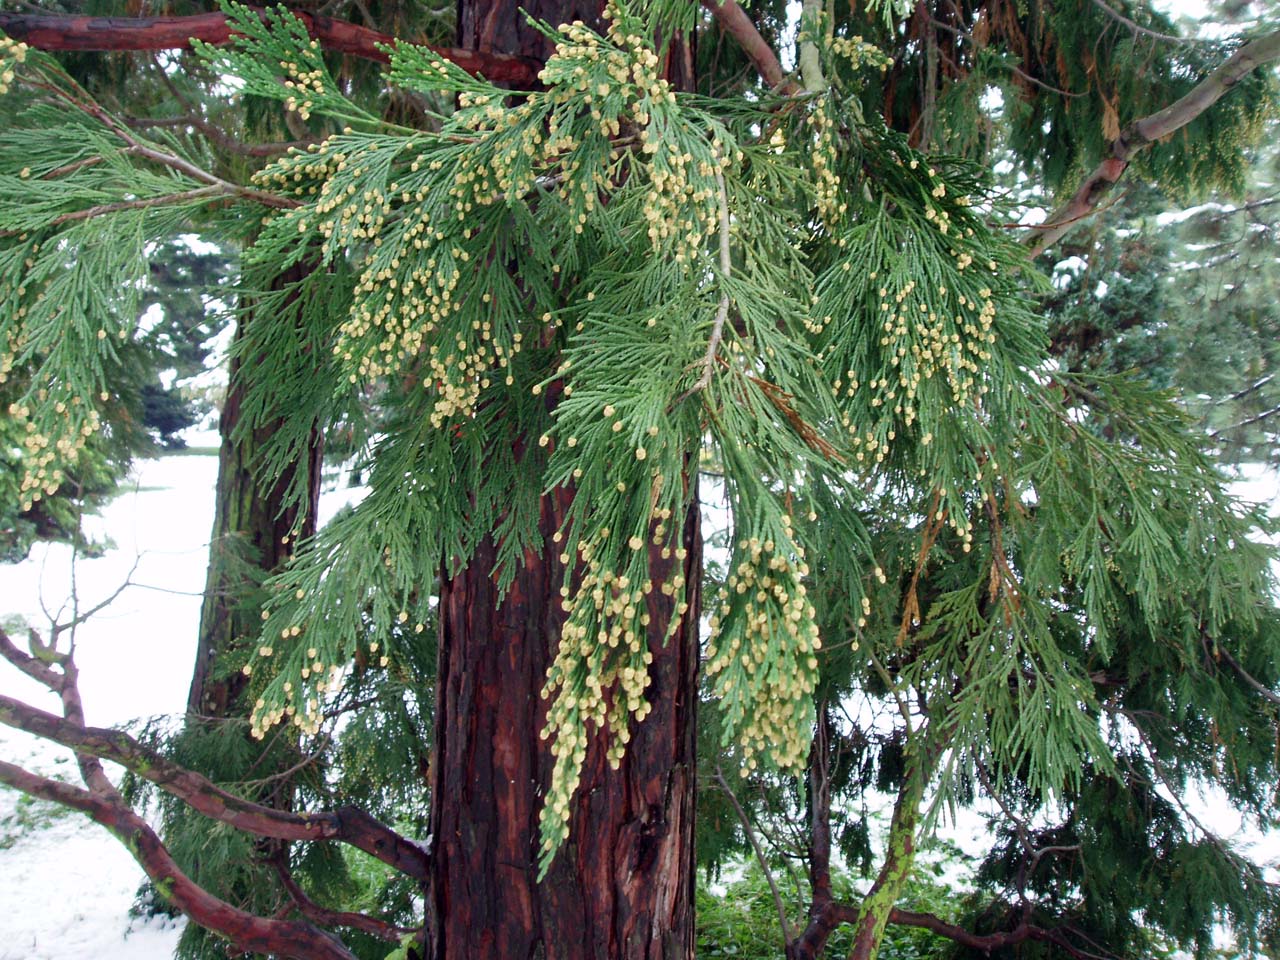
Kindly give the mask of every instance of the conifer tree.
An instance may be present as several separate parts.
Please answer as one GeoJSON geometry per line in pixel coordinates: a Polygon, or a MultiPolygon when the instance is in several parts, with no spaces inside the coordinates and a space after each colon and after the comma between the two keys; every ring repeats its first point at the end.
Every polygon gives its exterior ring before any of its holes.
{"type": "Polygon", "coordinates": [[[1087,4],[836,10],[805,3],[793,76],[764,39],[782,32],[766,9],[615,0],[599,11],[462,6],[458,48],[431,50],[318,16],[238,7],[174,24],[0,18],[14,120],[0,172],[3,362],[36,382],[12,412],[31,424],[32,480],[75,461],[121,336],[94,308],[95,282],[127,269],[179,215],[218,202],[261,220],[240,284],[272,302],[278,322],[250,326],[248,395],[298,444],[335,398],[376,386],[395,410],[376,442],[368,499],[306,543],[272,585],[260,638],[242,672],[253,690],[255,735],[290,723],[304,743],[322,736],[354,674],[421,654],[428,624],[439,624],[430,838],[423,848],[357,808],[290,814],[225,791],[127,735],[84,727],[70,653],[33,635],[29,656],[4,636],[0,654],[64,696],[63,718],[0,697],[0,720],[78,750],[86,790],[0,764],[0,781],[84,811],[124,837],[166,898],[241,950],[310,957],[355,956],[355,932],[405,941],[400,955],[691,956],[694,677],[701,657],[719,781],[751,830],[768,818],[738,787],[770,788],[806,825],[801,923],[774,889],[786,955],[813,958],[845,927],[849,957],[875,957],[890,923],[922,927],[981,954],[1039,944],[1075,958],[1142,951],[1155,934],[1206,953],[1213,922],[1224,915],[1247,950],[1270,943],[1278,903],[1260,871],[1178,805],[1187,783],[1208,780],[1261,820],[1272,811],[1277,634],[1266,549],[1249,539],[1266,518],[1235,504],[1183,413],[1142,381],[1054,362],[1034,298],[1046,290],[988,194],[975,109],[996,74],[1012,95],[1006,135],[1017,162],[1068,199],[1028,244],[1043,251],[1090,214],[1129,168],[1168,188],[1234,187],[1271,104],[1280,33],[1151,52],[1150,39],[1173,28],[1146,10],[1087,4]],[[334,134],[276,159],[246,184],[212,172],[174,138],[130,130],[32,44],[172,44],[192,34],[210,70],[334,134]],[[306,849],[336,838],[422,885],[427,917],[412,924],[317,903],[314,890],[289,887],[296,920],[247,914],[195,884],[100,771],[105,757],[227,826],[306,849]],[[999,806],[1006,831],[979,873],[988,900],[967,919],[919,914],[901,904],[919,847],[943,809],[979,796],[999,806]],[[896,796],[872,885],[856,902],[834,886],[831,843],[842,792],[874,782],[896,796]],[[388,58],[387,84],[427,113],[412,126],[362,107],[324,48],[388,58]],[[701,596],[698,471],[710,463],[731,525],[722,568],[701,596]],[[698,26],[737,44],[759,77],[689,89],[698,26]],[[841,716],[860,698],[897,714],[888,727],[841,716]],[[269,279],[304,264],[294,281],[273,291],[269,279]],[[695,624],[705,611],[711,632],[699,652],[695,624]]]}

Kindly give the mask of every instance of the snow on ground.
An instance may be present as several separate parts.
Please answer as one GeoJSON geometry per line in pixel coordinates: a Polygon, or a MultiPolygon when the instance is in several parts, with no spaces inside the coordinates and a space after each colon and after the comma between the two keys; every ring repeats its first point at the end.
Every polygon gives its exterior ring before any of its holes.
{"type": "MultiPolygon", "coordinates": [[[[212,519],[216,456],[169,457],[138,463],[134,490],[117,498],[87,525],[94,536],[110,535],[116,546],[100,558],[71,560],[71,551],[63,545],[37,545],[24,563],[0,566],[0,617],[20,615],[37,628],[48,628],[49,611],[66,621],[73,578],[83,611],[113,594],[127,578],[135,583],[78,630],[77,651],[86,718],[91,725],[115,725],[137,718],[183,711],[193,659],[212,519]]],[[[124,847],[98,825],[77,814],[61,814],[49,805],[22,802],[14,791],[0,791],[0,960],[167,960],[172,954],[181,926],[129,920],[128,911],[143,874],[124,847]],[[51,823],[41,831],[20,830],[13,821],[21,816],[51,823]]],[[[0,756],[46,775],[77,780],[69,752],[0,727],[0,756]]],[[[56,698],[6,664],[0,667],[0,692],[57,712],[56,698]]]]}

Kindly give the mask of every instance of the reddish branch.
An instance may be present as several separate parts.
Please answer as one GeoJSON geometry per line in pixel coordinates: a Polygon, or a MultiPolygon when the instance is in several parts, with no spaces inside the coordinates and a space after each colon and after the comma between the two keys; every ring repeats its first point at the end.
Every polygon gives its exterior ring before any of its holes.
{"type": "MultiPolygon", "coordinates": [[[[58,652],[53,641],[45,645],[34,629],[29,632],[30,649],[41,656],[29,656],[14,646],[5,632],[0,629],[0,654],[29,676],[36,680],[60,698],[65,716],[70,722],[84,724],[83,708],[77,684],[78,671],[70,655],[58,652]]],[[[88,753],[77,751],[76,758],[83,780],[96,795],[108,799],[119,799],[115,788],[105,773],[98,758],[88,753]]]]}
{"type": "MultiPolygon", "coordinates": [[[[35,48],[47,51],[153,51],[189,48],[192,38],[216,45],[229,43],[233,33],[224,14],[217,13],[183,16],[130,18],[45,15],[0,11],[0,31],[35,48]]],[[[291,12],[305,24],[311,36],[327,50],[381,62],[388,62],[387,48],[399,42],[394,37],[350,22],[295,10],[291,12]]],[[[525,87],[535,87],[541,64],[528,58],[444,47],[431,47],[435,52],[473,74],[481,74],[490,81],[525,87]]]]}
{"type": "Polygon", "coordinates": [[[416,879],[427,878],[428,858],[420,848],[356,807],[345,807],[333,812],[299,814],[253,803],[222,790],[206,778],[173,763],[121,731],[86,726],[80,702],[75,664],[70,656],[44,644],[33,631],[31,648],[42,656],[31,656],[16,648],[5,631],[0,628],[0,656],[62,698],[65,719],[6,696],[0,696],[0,723],[69,747],[88,762],[80,764],[87,784],[105,799],[119,799],[113,787],[101,771],[99,759],[113,760],[187,803],[202,814],[259,836],[288,840],[339,840],[362,850],[416,879]]]}
{"type": "MultiPolygon", "coordinates": [[[[892,908],[888,920],[888,924],[924,929],[964,947],[987,954],[1000,949],[1012,947],[1027,941],[1035,941],[1053,944],[1069,956],[1078,958],[1085,956],[1069,939],[1063,930],[1038,926],[1024,921],[1009,931],[986,934],[976,934],[935,915],[892,908]]],[[[841,924],[856,925],[860,919],[860,911],[854,906],[829,900],[811,914],[810,927],[796,943],[790,956],[798,958],[811,958],[819,955],[832,931],[841,924]]]]}
{"type": "Polygon", "coordinates": [[[115,762],[184,801],[201,814],[258,836],[297,841],[336,840],[354,846],[416,879],[426,879],[428,867],[426,852],[359,809],[349,806],[330,812],[299,814],[253,803],[222,790],[203,776],[174,764],[121,731],[79,725],[5,696],[0,696],[0,722],[91,756],[115,762]]]}
{"type": "Polygon", "coordinates": [[[303,960],[356,960],[337,938],[309,924],[258,917],[240,910],[205,891],[184,874],[151,828],[131,810],[120,803],[99,797],[78,787],[37,776],[0,760],[0,782],[33,796],[81,811],[111,831],[128,849],[166,899],[198,924],[232,941],[236,948],[247,953],[273,954],[303,960]]]}
{"type": "Polygon", "coordinates": [[[735,0],[701,0],[702,4],[712,15],[724,31],[736,40],[768,87],[782,94],[792,94],[800,92],[800,87],[786,78],[776,53],[760,33],[748,15],[735,0]]]}
{"type": "Polygon", "coordinates": [[[356,929],[388,942],[398,943],[403,935],[414,931],[394,925],[362,913],[329,910],[311,900],[293,877],[282,857],[276,857],[272,862],[275,872],[299,913],[307,918],[325,926],[348,927],[356,929]]]}
{"type": "Polygon", "coordinates": [[[1126,171],[1132,158],[1149,145],[1178,131],[1203,113],[1255,69],[1280,58],[1280,30],[1247,43],[1187,94],[1174,103],[1158,112],[1133,122],[1111,143],[1109,155],[1088,175],[1072,197],[1042,224],[1032,227],[1029,239],[1032,257],[1038,255],[1055,243],[1077,223],[1090,216],[1126,171]]]}

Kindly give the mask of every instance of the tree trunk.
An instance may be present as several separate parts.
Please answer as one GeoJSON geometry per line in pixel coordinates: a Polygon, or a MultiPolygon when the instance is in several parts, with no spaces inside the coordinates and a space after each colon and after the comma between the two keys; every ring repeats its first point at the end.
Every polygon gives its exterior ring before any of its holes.
{"type": "Polygon", "coordinates": [[[605,737],[597,732],[590,742],[581,783],[573,801],[569,837],[541,884],[536,880],[539,845],[538,813],[553,765],[548,745],[540,737],[548,706],[539,696],[563,620],[558,592],[564,572],[550,539],[572,494],[560,489],[543,498],[541,524],[545,548],[529,556],[504,600],[499,603],[493,575],[495,549],[486,542],[460,577],[443,581],[432,817],[431,957],[435,960],[469,960],[479,957],[616,960],[680,960],[693,957],[693,830],[697,648],[695,613],[700,562],[696,511],[691,511],[682,537],[688,551],[683,570],[691,589],[689,613],[669,644],[661,645],[662,626],[674,615],[672,600],[655,591],[649,605],[653,620],[651,714],[636,727],[619,771],[608,769],[605,737]]]}
{"type": "MultiPolygon", "coordinates": [[[[688,608],[671,641],[661,640],[675,610],[672,600],[656,591],[650,599],[651,714],[637,725],[619,770],[609,770],[604,736],[598,731],[590,739],[580,784],[571,805],[570,835],[542,881],[538,882],[539,812],[553,766],[549,744],[540,738],[548,709],[540,694],[563,624],[559,591],[565,572],[552,538],[574,494],[560,488],[542,498],[540,525],[544,547],[529,552],[506,597],[499,599],[495,578],[496,545],[485,541],[460,576],[442,578],[431,822],[432,879],[429,885],[427,955],[434,960],[474,960],[483,956],[511,960],[690,960],[693,956],[695,731],[701,546],[697,507],[691,510],[683,529],[688,608]]],[[[527,24],[523,11],[554,24],[577,20],[599,27],[602,0],[459,0],[459,46],[495,54],[514,54],[546,61],[551,42],[527,24]]],[[[670,61],[675,82],[688,82],[690,58],[681,54],[670,61]]],[[[653,550],[650,560],[655,582],[676,571],[653,550]]]]}
{"type": "MultiPolygon", "coordinates": [[[[199,627],[197,653],[188,702],[189,715],[218,718],[248,713],[235,705],[248,680],[239,671],[220,669],[218,660],[240,644],[251,642],[261,630],[260,607],[253,598],[263,578],[279,569],[292,553],[294,541],[313,534],[318,496],[322,446],[318,437],[309,447],[305,461],[296,463],[295,469],[308,471],[311,500],[305,521],[299,529],[297,509],[283,510],[284,496],[292,478],[287,472],[267,490],[254,471],[254,461],[270,436],[271,428],[263,428],[242,439],[232,437],[240,423],[244,389],[238,358],[230,364],[228,391],[219,421],[220,447],[214,521],[211,536],[209,565],[199,627]]],[[[302,279],[310,268],[300,263],[281,274],[274,282],[281,287],[302,279]]],[[[253,321],[245,313],[238,322],[237,341],[244,335],[244,323],[253,321]]]]}

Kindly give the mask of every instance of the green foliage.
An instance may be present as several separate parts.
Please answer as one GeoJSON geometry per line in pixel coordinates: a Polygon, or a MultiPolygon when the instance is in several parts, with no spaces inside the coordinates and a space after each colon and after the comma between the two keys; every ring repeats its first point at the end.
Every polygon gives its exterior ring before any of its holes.
{"type": "MultiPolygon", "coordinates": [[[[290,737],[286,727],[261,743],[247,736],[246,719],[208,720],[173,729],[163,721],[151,722],[137,731],[139,738],[190,770],[198,771],[226,790],[260,803],[278,803],[283,796],[299,809],[334,809],[352,803],[408,836],[426,832],[428,796],[426,773],[431,746],[435,653],[433,644],[398,636],[395,650],[389,657],[366,638],[353,665],[323,705],[330,722],[310,736],[290,737]]],[[[186,873],[205,889],[249,912],[273,914],[292,902],[278,883],[275,864],[285,858],[284,845],[255,838],[223,824],[209,822],[177,799],[130,775],[122,788],[131,803],[154,798],[162,818],[167,847],[186,873]]],[[[311,899],[331,909],[369,913],[406,926],[414,923],[420,889],[416,882],[362,852],[334,845],[307,844],[296,847],[287,857],[289,871],[311,899]]],[[[176,953],[180,960],[213,960],[226,954],[223,940],[192,924],[186,927],[176,953]]],[[[383,941],[356,930],[342,930],[343,940],[358,957],[381,960],[387,949],[383,941]]],[[[142,885],[134,909],[140,914],[164,913],[170,909],[151,884],[142,885]]],[[[256,697],[265,678],[248,693],[256,697]]]]}
{"type": "MultiPolygon", "coordinates": [[[[772,893],[758,864],[739,866],[737,879],[721,884],[698,883],[696,908],[698,921],[696,951],[699,959],[729,957],[739,960],[778,960],[783,954],[778,915],[772,893]]],[[[952,922],[968,908],[968,895],[917,872],[905,886],[899,901],[903,909],[932,914],[952,922]]],[[[883,960],[925,960],[946,955],[950,943],[939,935],[923,929],[902,926],[889,929],[878,955],[883,960]]],[[[848,928],[837,932],[828,942],[825,956],[846,956],[853,942],[848,928]]],[[[837,896],[844,901],[857,900],[857,885],[841,871],[833,879],[837,896]]],[[[803,913],[792,910],[788,922],[801,928],[805,921],[803,913]]],[[[784,895],[793,905],[798,891],[787,889],[784,895]]]]}
{"type": "MultiPolygon", "coordinates": [[[[408,43],[390,50],[389,95],[422,106],[415,128],[385,120],[360,101],[289,14],[227,7],[240,38],[224,49],[201,48],[205,70],[237,77],[246,93],[331,136],[280,157],[228,195],[268,203],[236,289],[243,309],[274,320],[250,325],[235,357],[245,375],[244,434],[275,424],[261,464],[278,477],[330,423],[370,436],[367,498],[301,546],[291,566],[269,582],[261,637],[220,666],[250,676],[253,731],[281,769],[315,749],[290,786],[305,800],[354,799],[387,818],[420,826],[433,589],[492,537],[502,590],[540,537],[540,498],[549,491],[575,491],[559,530],[566,622],[544,690],[554,767],[542,814],[542,870],[561,846],[588,739],[603,730],[615,766],[650,707],[649,662],[694,603],[681,522],[698,503],[692,470],[713,464],[729,527],[705,581],[709,627],[700,737],[703,782],[721,778],[782,857],[808,854],[788,829],[811,812],[819,772],[833,792],[834,845],[864,872],[881,862],[874,916],[914,901],[983,932],[1011,930],[1025,915],[1130,952],[1168,941],[1206,953],[1213,922],[1225,918],[1249,950],[1269,942],[1279,906],[1258,870],[1163,796],[1211,781],[1262,823],[1273,809],[1275,710],[1256,694],[1280,681],[1266,518],[1233,503],[1188,415],[1128,368],[1175,383],[1174,336],[1135,333],[1168,304],[1161,245],[1104,244],[1091,268],[1136,277],[1098,296],[1076,277],[1053,292],[993,219],[986,169],[970,159],[920,151],[904,133],[926,110],[940,141],[974,156],[1001,140],[1047,190],[1068,187],[1128,122],[1183,94],[1225,51],[1190,45],[1159,59],[1096,4],[987,5],[965,61],[920,97],[890,94],[933,55],[914,14],[899,38],[860,11],[805,36],[817,44],[830,89],[786,96],[754,89],[681,94],[661,77],[653,27],[695,16],[691,5],[612,3],[604,35],[581,24],[537,25],[557,45],[532,93],[497,88],[408,43]],[[985,903],[961,903],[911,873],[916,842],[946,809],[996,799],[1008,826],[978,874],[985,903]],[[1001,134],[979,130],[973,108],[994,73],[1005,81],[1007,116],[1001,134]],[[1089,96],[1027,99],[1008,79],[1016,75],[1089,96]],[[874,828],[876,790],[899,795],[887,841],[874,828]],[[332,716],[364,698],[377,703],[335,731],[332,716]]],[[[62,481],[133,336],[141,258],[218,186],[185,172],[190,143],[151,138],[145,164],[95,103],[79,114],[30,100],[0,145],[0,329],[31,476],[19,493],[62,481]]],[[[1143,169],[1169,190],[1237,188],[1273,82],[1259,73],[1188,133],[1151,149],[1143,169]]],[[[703,948],[716,956],[776,942],[772,902],[749,872],[723,902],[704,892],[703,948]]],[[[408,918],[412,891],[363,861],[319,855],[295,864],[322,902],[360,902],[408,918]]],[[[242,737],[228,750],[197,730],[166,744],[176,757],[249,794],[268,788],[242,773],[259,755],[242,737]]],[[[710,791],[703,806],[700,859],[712,877],[748,849],[734,803],[710,791]]],[[[216,883],[219,865],[253,858],[247,840],[215,830],[179,854],[216,883]]],[[[927,934],[887,934],[884,955],[922,956],[939,949],[927,934]]],[[[261,913],[277,907],[275,887],[250,882],[235,889],[261,913]]],[[[29,66],[66,99],[82,92],[38,57],[29,66]]],[[[804,884],[788,877],[787,908],[803,902],[804,884]]],[[[766,6],[755,15],[777,31],[785,14],[766,6]]],[[[287,500],[304,506],[311,492],[299,476],[287,500]]]]}

